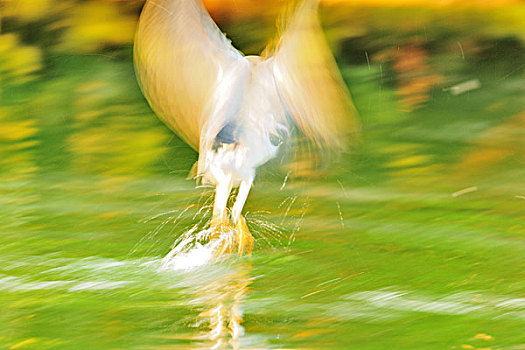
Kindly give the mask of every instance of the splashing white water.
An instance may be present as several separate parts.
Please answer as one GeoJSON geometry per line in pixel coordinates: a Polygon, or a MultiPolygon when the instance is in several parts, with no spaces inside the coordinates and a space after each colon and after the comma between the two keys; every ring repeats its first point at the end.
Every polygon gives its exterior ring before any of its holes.
{"type": "MultiPolygon", "coordinates": [[[[197,242],[193,248],[186,252],[183,252],[176,247],[162,259],[161,269],[166,270],[188,270],[205,265],[211,262],[213,258],[213,253],[215,250],[211,245],[203,245],[197,242]]],[[[190,242],[183,241],[182,243],[189,244],[190,242]]]]}
{"type": "Polygon", "coordinates": [[[210,238],[214,232],[212,228],[193,234],[197,230],[197,226],[194,227],[182,235],[180,239],[176,242],[175,246],[162,260],[160,270],[180,270],[187,271],[197,267],[204,266],[217,260],[218,253],[224,245],[233,245],[235,231],[232,229],[221,231],[219,237],[211,240],[210,238]]]}

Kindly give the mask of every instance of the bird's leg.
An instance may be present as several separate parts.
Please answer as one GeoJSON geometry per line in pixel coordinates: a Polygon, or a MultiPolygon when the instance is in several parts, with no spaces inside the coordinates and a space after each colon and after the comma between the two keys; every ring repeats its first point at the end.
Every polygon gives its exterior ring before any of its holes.
{"type": "Polygon", "coordinates": [[[244,253],[251,254],[253,248],[254,240],[253,236],[250,233],[245,220],[241,214],[241,212],[245,203],[251,187],[252,181],[243,180],[240,185],[237,197],[234,205],[232,211],[232,218],[236,228],[236,236],[238,247],[238,253],[240,257],[244,253]]]}
{"type": "Polygon", "coordinates": [[[230,221],[229,221],[226,209],[227,202],[232,188],[231,175],[224,174],[219,180],[216,188],[215,199],[212,218],[210,226],[211,234],[210,238],[216,242],[217,242],[216,254],[218,258],[224,255],[232,252],[233,248],[232,230],[230,221]]]}
{"type": "Polygon", "coordinates": [[[215,198],[211,225],[215,226],[228,223],[226,208],[228,199],[232,188],[231,181],[231,175],[224,174],[224,177],[221,178],[216,187],[215,192],[215,198]]]}

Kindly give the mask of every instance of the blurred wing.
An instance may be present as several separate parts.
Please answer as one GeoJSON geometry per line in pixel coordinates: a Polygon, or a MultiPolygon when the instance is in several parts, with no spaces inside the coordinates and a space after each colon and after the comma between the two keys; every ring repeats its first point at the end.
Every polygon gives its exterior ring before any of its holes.
{"type": "Polygon", "coordinates": [[[137,78],[146,98],[157,115],[186,142],[195,149],[198,149],[201,129],[206,122],[203,112],[212,94],[214,86],[221,78],[222,72],[245,58],[231,44],[210,17],[200,0],[149,0],[143,8],[135,39],[134,56],[137,78]]]}
{"type": "Polygon", "coordinates": [[[280,38],[272,60],[267,61],[273,65],[273,72],[279,93],[291,118],[304,135],[317,146],[323,149],[334,150],[340,150],[345,148],[349,131],[358,126],[355,117],[356,113],[349,94],[325,39],[319,21],[317,11],[319,0],[304,0],[299,3],[291,17],[287,21],[285,29],[280,38]]]}

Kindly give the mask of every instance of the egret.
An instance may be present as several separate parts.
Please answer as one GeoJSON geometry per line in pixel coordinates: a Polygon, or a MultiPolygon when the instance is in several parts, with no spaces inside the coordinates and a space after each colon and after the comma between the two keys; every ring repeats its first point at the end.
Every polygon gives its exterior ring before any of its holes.
{"type": "Polygon", "coordinates": [[[292,130],[307,140],[310,146],[321,150],[338,151],[345,148],[353,110],[351,99],[323,34],[318,15],[319,0],[294,1],[275,40],[269,44],[260,56],[246,56],[236,49],[213,21],[201,0],[148,0],[142,10],[135,38],[134,59],[136,74],[142,90],[153,111],[183,140],[199,152],[195,176],[204,184],[216,186],[212,218],[210,225],[211,239],[223,237],[223,232],[233,232],[232,239],[222,239],[217,256],[237,251],[239,255],[251,253],[254,240],[247,227],[242,211],[256,175],[256,169],[276,156],[280,145],[291,140],[292,130]],[[239,189],[231,211],[227,208],[229,196],[234,187],[239,189]]]}

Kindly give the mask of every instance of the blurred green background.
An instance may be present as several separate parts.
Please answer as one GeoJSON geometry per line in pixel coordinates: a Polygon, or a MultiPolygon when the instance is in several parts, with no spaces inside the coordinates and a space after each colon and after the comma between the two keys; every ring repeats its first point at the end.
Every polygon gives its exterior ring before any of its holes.
{"type": "MultiPolygon", "coordinates": [[[[136,84],[132,62],[133,34],[143,2],[138,0],[0,0],[0,219],[2,223],[0,257],[0,349],[180,349],[185,348],[312,349],[525,349],[525,242],[525,4],[521,1],[326,1],[320,10],[324,29],[357,108],[362,128],[359,142],[328,169],[314,173],[287,173],[271,166],[262,168],[247,204],[247,221],[257,241],[253,258],[237,259],[185,273],[158,270],[160,261],[177,237],[202,219],[201,206],[210,203],[211,194],[184,179],[198,155],[175,136],[153,115],[136,84]],[[228,323],[214,336],[218,308],[244,327],[244,336],[234,337],[228,323]]],[[[237,47],[249,54],[257,54],[274,34],[274,20],[284,1],[206,1],[215,19],[237,47]]]]}

